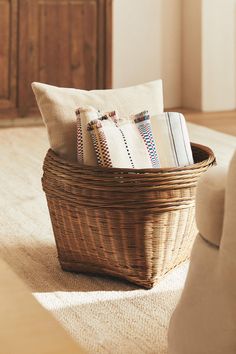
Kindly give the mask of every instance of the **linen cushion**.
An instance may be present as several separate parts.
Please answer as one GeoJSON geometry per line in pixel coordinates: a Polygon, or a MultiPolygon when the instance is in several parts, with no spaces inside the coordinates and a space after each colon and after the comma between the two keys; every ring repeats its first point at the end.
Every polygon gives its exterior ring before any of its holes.
{"type": "Polygon", "coordinates": [[[198,183],[197,193],[196,198],[196,219],[197,225],[199,232],[206,240],[215,245],[218,246],[220,245],[221,238],[223,226],[224,210],[225,193],[226,179],[226,172],[225,168],[221,167],[214,167],[206,172],[200,179],[198,183]]]}
{"type": "MultiPolygon", "coordinates": [[[[205,193],[208,187],[209,187],[217,193],[222,193],[225,185],[225,191],[224,202],[219,204],[224,206],[221,213],[215,209],[214,204],[208,204],[209,208],[204,210],[208,217],[213,213],[216,221],[217,217],[221,219],[219,226],[220,230],[218,232],[222,231],[220,247],[216,247],[198,235],[195,241],[192,251],[189,270],[183,291],[179,302],[171,318],[168,335],[168,354],[236,354],[236,304],[235,300],[236,296],[236,264],[235,260],[236,248],[236,240],[235,236],[236,222],[236,150],[230,164],[229,170],[225,169],[225,171],[214,168],[207,172],[208,176],[204,186],[205,193]],[[212,176],[217,173],[216,179],[212,176]]],[[[200,178],[205,178],[206,174],[200,178]]],[[[203,187],[199,185],[198,189],[203,187]]],[[[210,197],[213,202],[212,196],[210,197]]]]}
{"type": "Polygon", "coordinates": [[[184,116],[180,113],[172,112],[168,112],[156,115],[151,117],[151,123],[154,137],[158,150],[161,168],[170,167],[181,167],[193,164],[193,157],[187,128],[186,123],[184,116]]]}
{"type": "Polygon", "coordinates": [[[89,123],[88,128],[91,134],[99,165],[105,167],[132,168],[156,168],[160,167],[155,144],[153,139],[149,116],[147,110],[127,119],[118,119],[115,113],[106,115],[89,123]]]}
{"type": "Polygon", "coordinates": [[[162,81],[158,80],[139,85],[125,88],[104,90],[96,90],[90,91],[68,88],[61,88],[37,82],[31,83],[38,105],[47,128],[51,148],[63,158],[73,161],[77,161],[76,136],[76,120],[75,111],[78,107],[85,106],[93,106],[95,109],[103,111],[111,111],[115,109],[120,116],[126,117],[138,111],[142,111],[148,109],[151,115],[155,115],[159,113],[163,112],[163,104],[162,81]]]}

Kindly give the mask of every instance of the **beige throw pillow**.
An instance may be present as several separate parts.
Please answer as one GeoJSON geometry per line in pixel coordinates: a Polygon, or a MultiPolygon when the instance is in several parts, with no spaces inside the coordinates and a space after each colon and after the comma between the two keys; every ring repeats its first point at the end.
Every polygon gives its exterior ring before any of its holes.
{"type": "Polygon", "coordinates": [[[163,112],[163,103],[162,80],[158,80],[135,86],[125,88],[105,90],[96,90],[90,91],[68,88],[61,88],[41,83],[33,82],[32,86],[38,105],[47,128],[51,148],[63,158],[73,161],[77,161],[76,136],[76,120],[75,111],[78,107],[85,106],[93,106],[96,110],[107,111],[116,110],[119,116],[126,117],[136,112],[148,109],[151,116],[163,112]]]}

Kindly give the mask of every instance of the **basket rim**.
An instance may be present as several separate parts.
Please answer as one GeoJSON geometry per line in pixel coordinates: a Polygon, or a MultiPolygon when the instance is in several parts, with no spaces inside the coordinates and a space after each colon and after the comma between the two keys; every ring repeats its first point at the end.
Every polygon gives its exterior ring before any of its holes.
{"type": "Polygon", "coordinates": [[[199,162],[189,165],[181,167],[153,168],[145,168],[141,169],[129,168],[106,167],[86,165],[80,163],[67,160],[64,158],[59,156],[56,152],[49,148],[47,152],[46,157],[50,157],[60,164],[66,165],[69,167],[77,168],[89,171],[97,172],[95,171],[105,172],[109,173],[110,172],[115,173],[113,172],[138,173],[142,174],[145,173],[170,172],[186,170],[191,170],[199,168],[204,161],[207,165],[216,163],[216,159],[212,149],[204,145],[196,143],[191,142],[191,147],[193,147],[203,151],[208,155],[208,158],[199,162]]]}

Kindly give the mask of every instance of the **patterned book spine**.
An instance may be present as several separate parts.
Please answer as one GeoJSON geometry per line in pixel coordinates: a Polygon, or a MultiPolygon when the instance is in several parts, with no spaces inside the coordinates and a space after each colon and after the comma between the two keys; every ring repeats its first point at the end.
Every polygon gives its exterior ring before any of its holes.
{"type": "Polygon", "coordinates": [[[156,145],[153,137],[152,130],[150,122],[150,117],[148,111],[144,111],[140,113],[139,113],[134,116],[134,121],[137,125],[139,132],[143,139],[147,149],[152,165],[153,168],[160,168],[160,164],[158,156],[157,151],[156,145]]]}

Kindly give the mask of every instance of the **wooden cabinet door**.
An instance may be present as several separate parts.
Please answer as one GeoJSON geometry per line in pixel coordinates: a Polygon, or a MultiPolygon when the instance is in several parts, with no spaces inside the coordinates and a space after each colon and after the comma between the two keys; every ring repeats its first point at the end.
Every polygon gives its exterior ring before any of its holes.
{"type": "Polygon", "coordinates": [[[20,113],[22,116],[27,114],[35,104],[35,102],[30,85],[32,81],[39,81],[53,85],[86,89],[95,89],[102,84],[98,82],[98,73],[99,65],[105,65],[99,62],[99,58],[102,57],[99,48],[99,40],[102,40],[101,31],[102,26],[99,22],[99,13],[101,16],[101,4],[105,0],[19,0],[19,95],[18,100],[20,113]]]}
{"type": "Polygon", "coordinates": [[[12,109],[16,108],[16,97],[17,75],[17,0],[0,0],[0,107],[1,111],[8,111],[12,109]]]}

